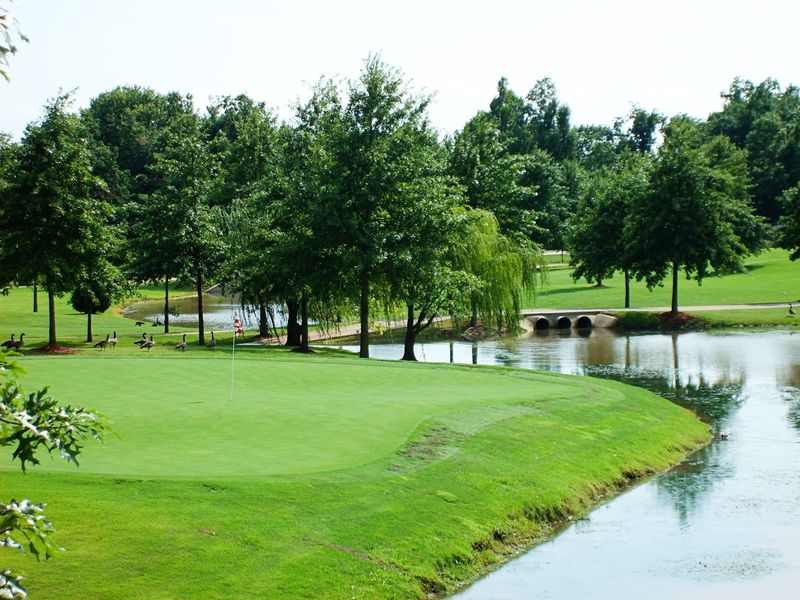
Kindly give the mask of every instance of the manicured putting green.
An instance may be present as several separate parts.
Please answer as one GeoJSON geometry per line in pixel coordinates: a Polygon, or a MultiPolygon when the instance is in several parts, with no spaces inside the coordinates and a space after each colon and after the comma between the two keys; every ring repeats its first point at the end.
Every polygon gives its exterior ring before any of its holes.
{"type": "Polygon", "coordinates": [[[101,446],[88,441],[79,469],[48,458],[24,476],[9,458],[2,467],[3,487],[16,497],[45,501],[57,530],[55,543],[66,548],[55,560],[39,563],[24,554],[6,553],[6,565],[26,576],[31,598],[98,600],[229,598],[319,599],[364,598],[419,599],[450,592],[551,531],[554,524],[583,514],[593,502],[639,476],[667,468],[708,438],[707,427],[686,411],[646,391],[610,381],[542,374],[516,369],[366,361],[325,352],[306,357],[275,348],[243,351],[236,363],[234,398],[230,398],[230,354],[197,350],[179,354],[27,356],[20,360],[30,374],[22,380],[29,391],[48,383],[59,402],[89,404],[109,415],[119,435],[101,446]]]}
{"type": "MultiPolygon", "coordinates": [[[[255,477],[312,473],[350,468],[396,454],[423,421],[453,412],[536,399],[555,399],[584,393],[587,385],[576,380],[545,378],[532,374],[514,377],[503,371],[426,365],[366,364],[346,359],[299,365],[293,361],[266,361],[255,358],[237,358],[232,382],[232,361],[188,357],[105,357],[29,357],[23,361],[30,374],[24,381],[30,390],[52,382],[51,392],[61,403],[86,404],[109,416],[119,437],[111,436],[103,447],[88,442],[81,463],[81,473],[158,477],[255,477]]],[[[74,468],[60,460],[44,460],[39,469],[68,471],[74,468]]]]}

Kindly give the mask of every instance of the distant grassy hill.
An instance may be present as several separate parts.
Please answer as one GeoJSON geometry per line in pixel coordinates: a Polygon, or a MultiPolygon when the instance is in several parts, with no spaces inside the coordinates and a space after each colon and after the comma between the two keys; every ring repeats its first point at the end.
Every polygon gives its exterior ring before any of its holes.
{"type": "MultiPolygon", "coordinates": [[[[679,283],[679,304],[686,306],[776,302],[783,303],[800,301],[800,263],[790,262],[787,251],[774,249],[746,259],[746,272],[737,274],[718,276],[712,275],[704,279],[701,286],[682,277],[679,283]]],[[[525,299],[525,308],[622,308],[624,304],[624,279],[620,273],[611,279],[603,281],[604,288],[597,288],[583,281],[574,282],[571,276],[572,270],[568,264],[570,255],[565,255],[565,262],[561,262],[561,255],[547,256],[549,262],[548,281],[538,294],[525,299]]],[[[643,283],[631,282],[631,307],[669,306],[671,299],[671,281],[666,281],[665,286],[649,291],[643,283]]]]}
{"type": "Polygon", "coordinates": [[[624,485],[632,478],[663,469],[708,438],[707,428],[690,413],[643,390],[611,382],[499,368],[364,361],[328,351],[304,357],[273,347],[237,351],[233,392],[230,353],[190,348],[184,355],[160,345],[150,353],[88,351],[77,356],[27,356],[20,360],[29,373],[25,383],[29,391],[46,384],[62,403],[87,403],[109,416],[117,433],[103,447],[88,443],[78,470],[54,458],[22,475],[7,458],[0,469],[4,496],[45,501],[57,529],[55,542],[66,549],[53,560],[37,564],[32,558],[4,551],[3,562],[25,574],[31,598],[87,599],[202,598],[421,598],[448,590],[551,531],[552,523],[583,514],[595,499],[624,485]]]}

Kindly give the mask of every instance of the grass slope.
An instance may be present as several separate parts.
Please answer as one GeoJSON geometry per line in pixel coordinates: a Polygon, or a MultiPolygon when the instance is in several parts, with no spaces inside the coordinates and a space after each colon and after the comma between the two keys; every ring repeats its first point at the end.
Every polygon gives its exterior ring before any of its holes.
{"type": "Polygon", "coordinates": [[[498,368],[363,361],[333,354],[304,356],[274,350],[237,354],[235,395],[231,398],[230,354],[197,351],[170,355],[162,354],[24,357],[27,389],[53,382],[52,393],[63,403],[86,402],[112,417],[118,436],[103,446],[88,446],[79,469],[47,460],[23,477],[9,461],[2,466],[3,494],[46,501],[64,552],[41,565],[24,556],[4,554],[4,562],[25,573],[32,598],[418,598],[453,590],[520,546],[551,532],[551,524],[584,512],[591,502],[637,476],[664,469],[708,437],[706,427],[685,411],[643,390],[610,382],[498,368]]]}
{"type": "MultiPolygon", "coordinates": [[[[746,259],[746,272],[732,275],[707,277],[699,287],[696,282],[681,278],[679,282],[679,304],[683,306],[783,302],[794,302],[800,299],[800,265],[789,260],[787,251],[774,249],[746,259]]],[[[528,308],[622,308],[624,304],[624,279],[621,274],[603,282],[605,288],[597,288],[581,280],[576,283],[572,280],[568,254],[563,262],[554,262],[560,259],[560,255],[549,256],[548,280],[543,289],[534,297],[530,296],[524,304],[528,308]]],[[[631,307],[669,306],[671,301],[671,280],[649,292],[643,282],[631,282],[631,307]]]]}
{"type": "MultiPolygon", "coordinates": [[[[9,338],[12,332],[18,336],[22,332],[26,332],[25,343],[27,347],[37,347],[46,343],[48,336],[48,321],[47,294],[40,289],[38,294],[39,310],[36,314],[32,312],[33,300],[33,289],[29,287],[11,288],[7,297],[0,297],[0,337],[3,341],[9,338]]],[[[163,332],[163,328],[151,327],[150,323],[142,327],[135,327],[135,321],[122,316],[122,307],[116,306],[101,314],[92,315],[94,342],[105,338],[106,334],[117,330],[118,337],[132,340],[144,331],[158,335],[163,332]]],[[[59,342],[69,345],[81,345],[86,338],[87,318],[85,314],[79,313],[69,304],[69,294],[56,299],[56,329],[59,342]]],[[[138,289],[141,299],[163,298],[163,289],[156,286],[143,286],[138,289]]],[[[170,326],[177,333],[186,330],[179,327],[170,326]]],[[[186,290],[173,292],[186,294],[186,290]]]]}

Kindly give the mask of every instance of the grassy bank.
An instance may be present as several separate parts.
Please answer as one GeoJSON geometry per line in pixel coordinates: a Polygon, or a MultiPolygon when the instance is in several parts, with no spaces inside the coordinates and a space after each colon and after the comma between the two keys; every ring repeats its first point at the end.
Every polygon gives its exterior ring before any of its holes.
{"type": "Polygon", "coordinates": [[[149,355],[25,356],[28,389],[48,383],[62,403],[86,402],[110,416],[119,435],[104,446],[88,445],[79,470],[49,459],[23,477],[6,461],[2,468],[3,494],[48,501],[48,512],[57,526],[57,543],[67,549],[54,560],[39,564],[26,557],[4,553],[5,562],[25,573],[32,598],[421,598],[430,592],[443,593],[478,575],[522,545],[549,534],[552,524],[582,514],[592,502],[638,476],[664,469],[707,438],[706,427],[687,412],[640,389],[609,382],[507,369],[362,361],[330,351],[305,357],[272,348],[238,352],[232,397],[230,354],[195,350],[181,355],[160,347],[149,355]]]}
{"type": "Polygon", "coordinates": [[[723,310],[695,310],[688,314],[689,320],[685,323],[671,323],[667,318],[665,323],[657,313],[636,311],[613,313],[619,320],[617,327],[622,330],[637,331],[651,331],[681,329],[696,330],[714,328],[757,327],[771,328],[775,327],[788,328],[796,328],[800,324],[797,316],[790,315],[786,307],[774,308],[741,309],[723,310]]]}
{"type": "MultiPolygon", "coordinates": [[[[682,278],[679,283],[679,303],[684,306],[756,303],[785,303],[798,301],[800,297],[800,264],[791,262],[786,251],[774,249],[746,259],[746,272],[731,275],[719,276],[713,275],[703,280],[702,285],[682,278]]],[[[548,256],[552,261],[549,266],[547,283],[541,292],[526,299],[524,305],[529,308],[622,308],[624,304],[624,280],[621,274],[602,282],[605,287],[598,288],[583,281],[573,282],[571,275],[572,271],[567,262],[558,262],[559,256],[548,256]]],[[[631,307],[669,306],[671,299],[670,281],[666,281],[665,287],[658,287],[650,292],[642,282],[631,282],[631,307]]]]}
{"type": "MultiPolygon", "coordinates": [[[[11,288],[8,296],[0,298],[0,339],[7,340],[12,332],[18,336],[22,332],[26,333],[25,341],[27,348],[41,346],[47,342],[48,332],[48,319],[47,294],[40,289],[38,294],[39,310],[35,314],[32,310],[33,304],[33,289],[29,287],[11,288]]],[[[119,337],[131,341],[145,331],[156,334],[162,333],[163,328],[152,327],[149,323],[141,327],[135,327],[135,321],[122,317],[122,306],[115,306],[103,313],[92,316],[93,332],[95,341],[105,338],[106,334],[116,331],[119,337]]],[[[79,313],[69,304],[69,295],[56,298],[56,329],[59,342],[68,345],[81,345],[86,338],[87,326],[87,318],[85,314],[79,313]]],[[[156,286],[142,286],[139,290],[139,299],[150,299],[163,298],[163,289],[156,286]]],[[[185,331],[178,327],[171,327],[176,332],[185,331]]]]}

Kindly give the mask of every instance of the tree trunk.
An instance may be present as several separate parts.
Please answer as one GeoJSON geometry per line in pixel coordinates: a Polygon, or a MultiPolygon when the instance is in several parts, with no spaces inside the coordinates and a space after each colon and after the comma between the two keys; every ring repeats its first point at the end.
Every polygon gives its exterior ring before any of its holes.
{"type": "Polygon", "coordinates": [[[478,362],[478,346],[475,342],[472,345],[472,364],[477,366],[478,362]]]}
{"type": "Polygon", "coordinates": [[[477,303],[473,300],[471,303],[471,312],[470,327],[476,327],[478,323],[477,307],[477,303]]]}
{"type": "Polygon", "coordinates": [[[679,270],[677,262],[673,262],[672,292],[672,296],[671,309],[672,314],[676,314],[678,311],[678,270],[679,270]]]}
{"type": "Polygon", "coordinates": [[[630,278],[628,270],[624,270],[625,292],[624,308],[630,308],[630,278]]]}
{"type": "Polygon", "coordinates": [[[298,303],[296,300],[292,299],[287,301],[287,306],[288,314],[286,346],[299,346],[301,342],[301,336],[300,327],[297,321],[298,315],[298,303]]]}
{"type": "Polygon", "coordinates": [[[164,332],[165,334],[169,333],[169,316],[170,312],[169,309],[169,280],[167,276],[165,276],[164,279],[165,300],[164,307],[164,332]]]}
{"type": "Polygon", "coordinates": [[[38,279],[35,279],[33,285],[33,313],[39,313],[38,306],[38,279]]]}
{"type": "Polygon", "coordinates": [[[369,358],[369,273],[365,270],[361,276],[360,311],[360,343],[359,358],[369,358]]]}
{"type": "Polygon", "coordinates": [[[198,270],[196,282],[198,317],[199,339],[199,346],[205,346],[204,327],[203,304],[203,288],[202,290],[203,283],[202,270],[198,270]]]}
{"type": "Polygon", "coordinates": [[[300,342],[299,351],[306,353],[310,352],[309,348],[308,323],[308,304],[307,293],[304,292],[301,298],[300,309],[301,316],[300,337],[300,342]]]}
{"type": "Polygon", "coordinates": [[[48,302],[49,322],[48,345],[52,346],[56,346],[56,331],[55,308],[55,294],[51,284],[47,281],[48,302]]]}
{"type": "Polygon", "coordinates": [[[89,311],[87,314],[87,338],[86,342],[93,342],[92,323],[92,316],[93,306],[90,302],[89,311]]]}
{"type": "Polygon", "coordinates": [[[262,301],[259,306],[259,334],[260,338],[264,339],[270,337],[268,318],[266,306],[266,303],[262,301]]]}
{"type": "Polygon", "coordinates": [[[414,327],[414,309],[413,304],[409,303],[407,306],[407,319],[404,344],[404,353],[401,360],[408,361],[417,361],[414,350],[415,340],[417,336],[417,332],[414,327]]]}
{"type": "Polygon", "coordinates": [[[449,345],[449,360],[450,364],[454,364],[454,342],[450,340],[449,345]]]}

